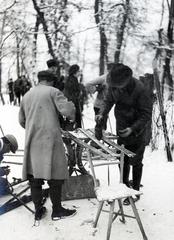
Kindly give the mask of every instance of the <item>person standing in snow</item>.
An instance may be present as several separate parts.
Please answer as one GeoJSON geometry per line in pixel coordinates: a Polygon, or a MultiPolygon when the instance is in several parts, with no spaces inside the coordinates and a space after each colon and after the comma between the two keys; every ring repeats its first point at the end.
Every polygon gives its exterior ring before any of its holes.
{"type": "MultiPolygon", "coordinates": [[[[9,153],[10,151],[14,153],[16,152],[18,148],[18,144],[16,139],[13,135],[9,134],[6,135],[0,138],[0,162],[2,161],[5,153],[9,153]]],[[[3,167],[0,167],[0,196],[4,195],[9,193],[9,187],[8,182],[6,178],[3,177],[6,176],[10,173],[10,168],[7,166],[3,167]]]]}
{"type": "MultiPolygon", "coordinates": [[[[107,64],[107,73],[103,74],[98,77],[87,82],[85,86],[90,93],[94,93],[97,92],[97,94],[96,98],[94,102],[94,111],[96,117],[99,114],[100,110],[103,105],[103,102],[105,98],[107,91],[107,78],[108,80],[110,70],[111,70],[115,63],[111,63],[113,62],[107,64]]],[[[107,125],[107,117],[106,118],[103,122],[103,129],[105,129],[106,131],[107,125]]]]}
{"type": "Polygon", "coordinates": [[[79,78],[81,73],[80,72],[80,67],[76,64],[72,65],[71,65],[69,69],[69,74],[65,81],[64,90],[64,94],[67,98],[68,100],[73,102],[75,106],[76,110],[75,123],[75,128],[81,128],[82,115],[80,107],[80,90],[81,92],[79,81],[78,83],[78,78],[79,78]]]}
{"type": "Polygon", "coordinates": [[[63,143],[58,115],[61,114],[74,122],[75,114],[75,108],[73,103],[67,100],[67,98],[63,95],[61,91],[53,87],[53,84],[55,80],[55,75],[51,73],[47,70],[38,72],[38,78],[39,82],[38,85],[25,94],[21,103],[19,114],[19,122],[22,127],[25,128],[25,143],[23,169],[23,179],[28,179],[30,183],[32,200],[35,206],[35,220],[40,220],[44,215],[47,209],[43,206],[42,199],[42,185],[44,184],[44,180],[47,180],[49,187],[50,198],[52,203],[52,215],[51,213],[52,220],[56,220],[74,215],[77,211],[63,208],[61,204],[61,191],[64,180],[68,178],[68,173],[67,162],[63,143]]]}
{"type": "MultiPolygon", "coordinates": [[[[110,70],[111,70],[115,63],[111,63],[113,62],[107,64],[107,73],[100,76],[87,82],[86,85],[87,90],[91,93],[93,93],[97,92],[97,94],[96,98],[94,102],[94,108],[95,118],[99,113],[100,112],[102,105],[103,107],[103,102],[107,93],[108,88],[107,81],[109,77],[110,70]]],[[[104,116],[102,123],[102,126],[101,124],[97,122],[95,128],[95,134],[97,139],[100,140],[102,136],[102,130],[106,130],[107,129],[107,125],[108,115],[104,116]]],[[[93,146],[97,147],[96,144],[92,143],[93,146]]]]}
{"type": "Polygon", "coordinates": [[[61,91],[63,91],[64,87],[64,82],[62,76],[60,77],[59,78],[57,74],[58,70],[58,65],[59,67],[58,61],[55,60],[55,59],[51,59],[46,62],[48,67],[48,71],[52,73],[56,76],[53,86],[54,87],[60,90],[61,91]]]}
{"type": "Polygon", "coordinates": [[[12,104],[12,103],[14,100],[14,96],[13,85],[14,83],[12,78],[10,78],[7,83],[7,89],[8,91],[10,104],[12,104]]]}
{"type": "Polygon", "coordinates": [[[14,102],[15,106],[17,103],[20,107],[21,98],[22,88],[22,79],[20,75],[18,79],[14,81],[13,87],[15,98],[14,102]]]}
{"type": "MultiPolygon", "coordinates": [[[[82,127],[82,113],[80,103],[81,86],[78,80],[81,74],[79,65],[75,64],[74,64],[70,66],[69,70],[69,74],[65,81],[64,90],[64,94],[67,98],[68,100],[73,102],[75,106],[76,110],[75,121],[75,123],[72,127],[68,120],[65,123],[65,130],[71,130],[71,131],[82,127]],[[70,129],[67,128],[69,127],[70,129]]],[[[88,174],[82,163],[81,155],[82,153],[81,149],[82,150],[81,146],[77,145],[77,147],[73,150],[75,153],[76,158],[72,157],[72,149],[71,140],[66,138],[65,142],[69,155],[69,175],[73,174],[73,169],[76,163],[77,163],[79,169],[82,175],[84,175],[88,174]]]]}
{"type": "MultiPolygon", "coordinates": [[[[132,166],[133,188],[134,189],[139,191],[142,174],[143,166],[142,162],[145,146],[146,127],[147,127],[149,121],[151,121],[152,109],[152,103],[150,97],[141,81],[139,81],[132,76],[132,70],[128,66],[121,64],[115,64],[110,73],[110,77],[108,80],[108,92],[102,108],[100,113],[97,117],[97,121],[101,122],[106,115],[110,112],[111,108],[115,105],[115,109],[116,127],[118,137],[118,144],[124,144],[125,148],[135,153],[137,155],[131,159],[126,155],[124,161],[123,178],[123,182],[130,188],[129,182],[129,178],[130,166],[132,166]]],[[[123,203],[126,205],[130,204],[129,199],[125,199],[123,203]]],[[[135,200],[139,200],[139,196],[135,200]]]]}

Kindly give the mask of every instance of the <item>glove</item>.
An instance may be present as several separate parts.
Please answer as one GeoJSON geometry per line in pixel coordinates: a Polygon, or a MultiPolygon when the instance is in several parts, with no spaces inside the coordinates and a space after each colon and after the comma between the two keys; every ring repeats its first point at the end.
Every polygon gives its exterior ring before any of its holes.
{"type": "Polygon", "coordinates": [[[0,170],[0,176],[4,176],[9,174],[10,173],[10,169],[9,166],[5,166],[7,167],[1,167],[0,170]]]}
{"type": "Polygon", "coordinates": [[[95,136],[97,140],[101,140],[103,136],[102,130],[102,126],[101,126],[97,124],[96,123],[95,130],[95,136]]]}
{"type": "Polygon", "coordinates": [[[132,129],[129,127],[122,130],[119,130],[118,132],[119,136],[124,138],[129,136],[132,132],[132,129]]]}
{"type": "Polygon", "coordinates": [[[96,115],[95,118],[95,120],[98,125],[102,125],[103,119],[103,115],[96,115]]]}
{"type": "Polygon", "coordinates": [[[96,87],[96,91],[100,92],[99,93],[103,91],[105,87],[104,85],[100,84],[99,83],[96,87]]]}

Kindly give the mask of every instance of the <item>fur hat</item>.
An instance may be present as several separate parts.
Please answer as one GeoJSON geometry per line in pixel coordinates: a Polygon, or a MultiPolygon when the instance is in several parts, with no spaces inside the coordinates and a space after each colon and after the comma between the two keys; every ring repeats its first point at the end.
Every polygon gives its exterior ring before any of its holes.
{"type": "Polygon", "coordinates": [[[80,67],[76,64],[72,65],[71,65],[69,69],[69,75],[72,75],[77,73],[80,69],[80,67]]]}
{"type": "Polygon", "coordinates": [[[56,77],[54,74],[47,70],[42,71],[38,72],[38,76],[37,74],[39,82],[46,80],[48,82],[55,81],[56,77]]]}
{"type": "Polygon", "coordinates": [[[123,64],[115,64],[112,68],[110,72],[110,77],[108,81],[109,86],[117,88],[122,88],[126,86],[131,78],[132,78],[132,73],[133,75],[131,68],[130,68],[127,66],[123,64]]]}
{"type": "Polygon", "coordinates": [[[47,61],[47,64],[48,68],[53,67],[55,66],[56,68],[58,64],[56,60],[55,59],[51,59],[47,61]]]}

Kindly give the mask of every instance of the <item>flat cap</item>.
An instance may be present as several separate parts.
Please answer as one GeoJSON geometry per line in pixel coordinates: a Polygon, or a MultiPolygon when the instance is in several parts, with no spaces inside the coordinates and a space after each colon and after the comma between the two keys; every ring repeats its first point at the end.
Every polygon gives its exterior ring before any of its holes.
{"type": "Polygon", "coordinates": [[[130,68],[127,66],[123,64],[118,63],[120,64],[115,64],[111,69],[110,73],[110,77],[108,81],[108,83],[111,87],[122,88],[126,86],[131,78],[132,78],[132,73],[133,75],[131,68],[130,68]]]}
{"type": "Polygon", "coordinates": [[[46,80],[48,82],[55,81],[56,80],[56,76],[52,73],[47,70],[42,71],[38,72],[38,78],[39,82],[42,81],[46,80]]]}
{"type": "Polygon", "coordinates": [[[55,66],[58,66],[58,62],[54,59],[51,59],[47,61],[47,64],[48,68],[55,66]]]}
{"type": "Polygon", "coordinates": [[[10,144],[10,150],[14,153],[17,151],[18,147],[18,143],[16,139],[13,135],[9,134],[6,135],[2,138],[5,143],[6,143],[7,140],[10,144]]]}

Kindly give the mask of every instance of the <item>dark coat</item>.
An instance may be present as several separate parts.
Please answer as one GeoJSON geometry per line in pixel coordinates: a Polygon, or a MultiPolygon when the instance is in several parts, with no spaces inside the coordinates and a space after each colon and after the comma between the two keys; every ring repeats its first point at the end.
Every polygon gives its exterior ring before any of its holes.
{"type": "Polygon", "coordinates": [[[74,102],[72,103],[77,104],[79,102],[80,94],[80,86],[78,82],[78,79],[74,76],[70,76],[66,79],[64,87],[64,95],[69,99],[67,100],[74,102]]]}
{"type": "Polygon", "coordinates": [[[28,174],[32,175],[36,178],[39,178],[47,180],[54,179],[66,179],[68,176],[67,162],[65,154],[64,144],[62,139],[60,125],[58,117],[60,113],[70,119],[74,120],[75,112],[75,108],[73,103],[67,101],[62,92],[53,87],[48,86],[39,84],[24,95],[20,108],[19,115],[19,123],[26,129],[25,140],[24,162],[23,165],[23,178],[26,179],[28,174]]]}
{"type": "Polygon", "coordinates": [[[80,99],[80,91],[81,93],[80,85],[77,78],[75,76],[71,75],[65,80],[64,90],[64,94],[67,98],[68,100],[73,102],[75,106],[76,110],[75,122],[76,124],[75,128],[81,128],[81,116],[80,99]]]}
{"type": "Polygon", "coordinates": [[[108,114],[114,104],[115,106],[115,110],[116,124],[117,134],[119,135],[118,131],[126,128],[131,127],[133,131],[131,135],[126,138],[122,138],[122,142],[126,145],[130,145],[134,143],[132,142],[138,141],[144,137],[145,133],[146,127],[149,121],[151,121],[152,109],[152,102],[144,86],[141,82],[136,79],[132,78],[129,84],[124,89],[112,88],[109,87],[108,91],[102,110],[103,115],[108,114]]]}

